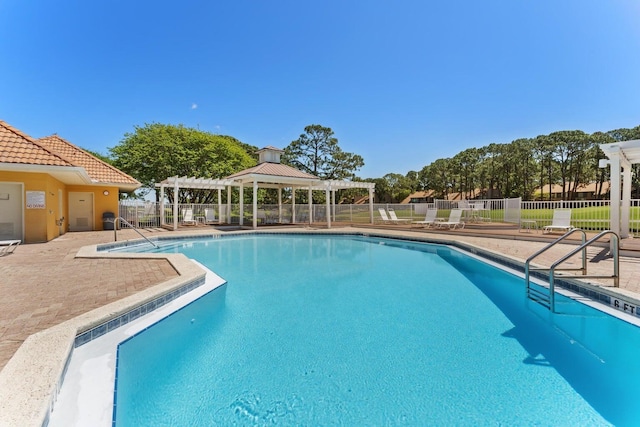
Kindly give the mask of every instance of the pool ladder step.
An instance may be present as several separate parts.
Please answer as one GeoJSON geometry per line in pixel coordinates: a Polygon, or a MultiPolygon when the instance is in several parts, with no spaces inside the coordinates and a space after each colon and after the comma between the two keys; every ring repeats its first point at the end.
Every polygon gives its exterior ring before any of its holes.
{"type": "MultiPolygon", "coordinates": [[[[547,308],[552,312],[555,312],[555,281],[558,276],[557,271],[577,271],[581,272],[580,278],[604,278],[613,279],[615,287],[619,287],[619,236],[614,232],[610,230],[606,230],[587,241],[585,230],[575,228],[569,231],[560,237],[532,255],[526,260],[525,267],[525,281],[527,298],[531,300],[539,303],[547,308]],[[603,275],[587,275],[587,248],[597,241],[610,234],[610,250],[613,256],[613,274],[609,276],[603,275]],[[581,234],[582,240],[579,246],[557,260],[548,268],[531,267],[531,261],[552,247],[561,242],[577,231],[581,234]],[[548,278],[549,284],[548,288],[544,287],[532,286],[530,279],[530,275],[532,271],[548,272],[548,278]],[[559,268],[559,265],[566,261],[578,253],[581,253],[581,267],[575,268],[559,268]]],[[[562,275],[566,277],[569,275],[562,275]]]]}

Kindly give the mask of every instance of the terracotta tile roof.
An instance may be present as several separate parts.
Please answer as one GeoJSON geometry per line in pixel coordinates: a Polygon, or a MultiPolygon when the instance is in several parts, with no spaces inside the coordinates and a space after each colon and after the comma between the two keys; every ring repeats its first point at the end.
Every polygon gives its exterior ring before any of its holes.
{"type": "Polygon", "coordinates": [[[301,171],[289,166],[281,164],[265,162],[227,177],[225,178],[230,179],[237,178],[243,176],[253,174],[277,176],[283,177],[300,178],[314,180],[318,180],[319,178],[313,175],[301,171]]]}
{"type": "Polygon", "coordinates": [[[75,166],[60,156],[48,150],[40,145],[29,136],[0,120],[0,163],[30,164],[52,166],[75,166]]]}
{"type": "Polygon", "coordinates": [[[96,182],[120,184],[139,184],[139,182],[133,178],[76,146],[56,135],[41,138],[36,141],[44,147],[53,152],[68,160],[72,165],[84,168],[89,176],[96,182]]]}

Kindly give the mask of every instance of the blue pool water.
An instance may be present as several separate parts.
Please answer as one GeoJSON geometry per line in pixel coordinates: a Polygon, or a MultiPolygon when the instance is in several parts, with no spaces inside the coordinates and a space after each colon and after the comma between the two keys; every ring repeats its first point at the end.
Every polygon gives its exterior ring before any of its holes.
{"type": "Polygon", "coordinates": [[[349,236],[251,236],[193,241],[164,248],[162,252],[182,252],[225,278],[228,283],[119,346],[115,417],[116,426],[346,425],[638,425],[640,332],[637,327],[560,296],[557,305],[566,314],[553,314],[525,298],[522,279],[444,246],[349,236]]]}

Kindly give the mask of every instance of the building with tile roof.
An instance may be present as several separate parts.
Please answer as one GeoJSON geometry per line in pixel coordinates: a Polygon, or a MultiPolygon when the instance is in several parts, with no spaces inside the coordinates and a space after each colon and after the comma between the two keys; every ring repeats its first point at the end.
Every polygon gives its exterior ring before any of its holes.
{"type": "Polygon", "coordinates": [[[36,140],[23,132],[0,120],[0,240],[20,240],[26,243],[43,242],[51,240],[69,231],[103,230],[103,213],[108,212],[116,215],[118,211],[119,192],[130,192],[142,186],[138,181],[71,143],[56,135],[36,140]]]}

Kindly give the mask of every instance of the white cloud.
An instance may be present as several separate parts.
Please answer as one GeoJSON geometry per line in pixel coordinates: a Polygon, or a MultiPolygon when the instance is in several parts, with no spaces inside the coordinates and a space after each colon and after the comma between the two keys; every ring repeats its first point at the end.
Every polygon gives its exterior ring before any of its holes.
{"type": "Polygon", "coordinates": [[[195,103],[192,103],[191,108],[193,110],[197,109],[198,107],[199,106],[195,103]]]}

